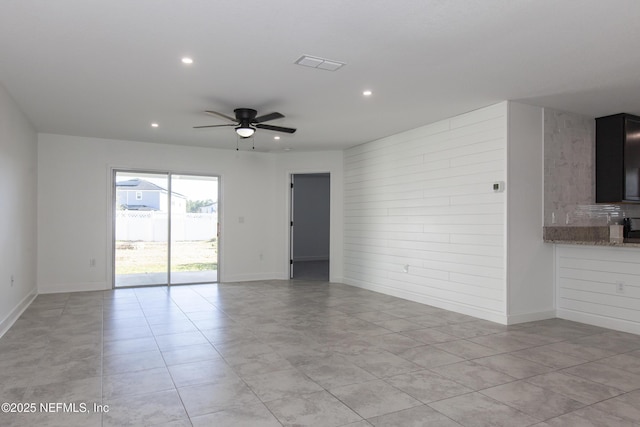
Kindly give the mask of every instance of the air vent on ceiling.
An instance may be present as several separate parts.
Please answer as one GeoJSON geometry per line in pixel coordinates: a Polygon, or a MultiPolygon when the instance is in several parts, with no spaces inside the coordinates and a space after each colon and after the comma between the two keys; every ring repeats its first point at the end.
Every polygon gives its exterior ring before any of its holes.
{"type": "Polygon", "coordinates": [[[295,64],[329,71],[335,71],[347,64],[338,61],[321,58],[308,55],[304,55],[295,61],[295,64]]]}

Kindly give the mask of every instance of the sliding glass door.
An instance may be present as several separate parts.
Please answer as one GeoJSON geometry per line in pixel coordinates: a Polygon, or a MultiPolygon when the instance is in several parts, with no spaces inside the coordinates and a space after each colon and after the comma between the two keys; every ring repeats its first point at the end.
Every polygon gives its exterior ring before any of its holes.
{"type": "Polygon", "coordinates": [[[132,286],[161,285],[169,283],[169,272],[167,260],[169,259],[169,196],[168,198],[169,179],[168,174],[124,172],[119,171],[115,172],[114,189],[115,228],[114,239],[115,287],[132,286]]]}
{"type": "Polygon", "coordinates": [[[173,197],[171,207],[170,284],[178,284],[218,282],[218,243],[217,239],[218,221],[218,177],[200,176],[171,174],[171,185],[173,197]]]}
{"type": "Polygon", "coordinates": [[[166,173],[154,173],[131,171],[114,171],[114,287],[207,283],[218,282],[218,176],[201,176],[166,173]]]}

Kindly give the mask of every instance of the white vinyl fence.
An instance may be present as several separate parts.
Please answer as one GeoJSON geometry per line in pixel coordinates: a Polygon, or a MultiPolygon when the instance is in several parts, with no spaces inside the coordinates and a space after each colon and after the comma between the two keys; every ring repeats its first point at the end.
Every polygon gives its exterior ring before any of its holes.
{"type": "MultiPolygon", "coordinates": [[[[168,216],[167,212],[151,211],[117,210],[116,215],[116,241],[167,241],[168,233],[168,216]]],[[[209,240],[215,238],[217,234],[217,213],[173,213],[172,218],[172,228],[171,232],[173,241],[194,241],[209,240]]]]}

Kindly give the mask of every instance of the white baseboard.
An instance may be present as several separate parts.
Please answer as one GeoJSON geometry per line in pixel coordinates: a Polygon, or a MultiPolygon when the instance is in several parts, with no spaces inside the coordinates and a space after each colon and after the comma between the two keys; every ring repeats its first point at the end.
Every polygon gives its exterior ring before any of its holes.
{"type": "Polygon", "coordinates": [[[78,283],[56,284],[47,284],[38,286],[38,293],[42,294],[61,293],[72,292],[95,291],[111,290],[111,285],[104,282],[90,282],[88,283],[78,283]]]}
{"type": "Polygon", "coordinates": [[[640,335],[640,323],[602,316],[564,309],[557,309],[557,317],[563,319],[574,321],[591,325],[640,335]]]}
{"type": "Polygon", "coordinates": [[[508,325],[530,322],[535,321],[550,319],[557,317],[555,310],[544,311],[538,312],[521,314],[513,315],[509,315],[507,319],[508,325]]]}
{"type": "Polygon", "coordinates": [[[278,273],[274,272],[272,273],[261,273],[247,274],[225,275],[220,282],[222,283],[243,282],[248,281],[271,280],[286,280],[290,279],[283,273],[278,273]]]}
{"type": "Polygon", "coordinates": [[[0,323],[0,337],[2,337],[10,328],[20,316],[28,307],[38,295],[36,286],[34,287],[14,308],[0,323]]]}
{"type": "Polygon", "coordinates": [[[342,283],[353,286],[377,292],[420,303],[448,310],[501,324],[507,325],[509,320],[506,315],[499,313],[480,309],[457,303],[432,298],[406,291],[388,287],[350,279],[345,279],[342,283]]]}

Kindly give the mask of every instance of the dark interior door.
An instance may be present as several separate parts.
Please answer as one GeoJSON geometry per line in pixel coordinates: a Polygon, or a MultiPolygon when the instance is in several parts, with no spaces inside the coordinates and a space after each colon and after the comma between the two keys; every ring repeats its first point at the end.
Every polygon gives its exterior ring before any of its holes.
{"type": "Polygon", "coordinates": [[[312,174],[292,174],[291,207],[291,278],[307,280],[329,280],[329,255],[330,241],[329,237],[330,225],[330,173],[314,173],[312,174]]]}

